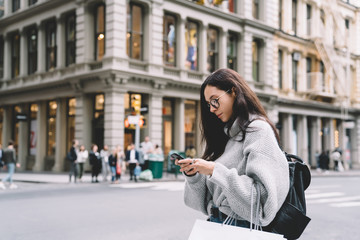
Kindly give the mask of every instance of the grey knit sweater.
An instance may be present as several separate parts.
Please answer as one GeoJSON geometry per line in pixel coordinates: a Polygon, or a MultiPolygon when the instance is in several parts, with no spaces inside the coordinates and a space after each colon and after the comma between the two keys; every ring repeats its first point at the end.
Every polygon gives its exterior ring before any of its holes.
{"type": "MultiPolygon", "coordinates": [[[[287,160],[278,145],[273,131],[270,125],[264,120],[255,120],[249,125],[250,131],[246,133],[246,137],[244,141],[240,142],[242,135],[236,121],[230,129],[230,138],[227,144],[224,152],[215,162],[215,166],[212,176],[203,175],[198,173],[194,176],[186,178],[184,198],[186,205],[207,215],[210,215],[210,209],[213,205],[219,207],[220,211],[226,214],[235,213],[235,218],[250,221],[251,201],[251,190],[253,182],[256,181],[260,186],[261,197],[260,212],[260,225],[267,226],[273,219],[286,198],[289,188],[289,173],[287,160]]],[[[257,199],[255,189],[253,199],[257,199]]],[[[226,127],[224,132],[228,133],[226,127]]]]}

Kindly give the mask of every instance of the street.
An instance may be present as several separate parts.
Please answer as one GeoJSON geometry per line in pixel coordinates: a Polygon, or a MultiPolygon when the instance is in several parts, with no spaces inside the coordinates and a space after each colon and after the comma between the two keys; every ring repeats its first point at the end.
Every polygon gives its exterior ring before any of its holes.
{"type": "MultiPolygon", "coordinates": [[[[149,239],[172,240],[186,240],[196,218],[205,219],[206,217],[200,213],[186,207],[183,202],[183,182],[150,182],[130,183],[124,179],[122,183],[117,185],[111,185],[106,183],[94,184],[86,183],[76,184],[41,184],[18,182],[19,189],[13,190],[0,191],[0,207],[1,217],[0,223],[1,239],[28,239],[111,239],[132,240],[149,239]]],[[[360,177],[321,177],[312,179],[312,183],[306,192],[307,196],[308,215],[312,220],[300,239],[305,240],[315,240],[319,239],[336,240],[340,239],[355,240],[359,235],[360,189],[358,185],[360,177]]]]}

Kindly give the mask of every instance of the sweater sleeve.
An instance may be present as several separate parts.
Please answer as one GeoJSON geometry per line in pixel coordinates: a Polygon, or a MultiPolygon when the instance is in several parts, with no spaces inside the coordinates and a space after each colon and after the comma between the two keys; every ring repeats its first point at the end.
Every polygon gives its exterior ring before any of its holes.
{"type": "MultiPolygon", "coordinates": [[[[262,226],[267,226],[274,218],[284,201],[287,195],[289,187],[289,176],[287,160],[278,145],[275,136],[271,127],[267,122],[260,120],[256,120],[249,125],[250,128],[246,135],[244,142],[243,154],[243,158],[238,161],[246,161],[246,175],[239,175],[235,168],[229,169],[220,163],[216,163],[212,177],[208,180],[221,188],[223,192],[224,197],[219,203],[215,203],[218,207],[223,204],[227,204],[231,211],[245,220],[250,221],[252,183],[256,182],[260,187],[260,222],[262,226]]],[[[253,190],[253,199],[256,199],[257,192],[253,190]]]]}
{"type": "Polygon", "coordinates": [[[208,213],[207,209],[209,201],[209,197],[207,196],[208,192],[206,184],[206,176],[198,173],[194,176],[188,176],[186,177],[184,194],[184,201],[187,206],[196,210],[200,211],[205,214],[208,215],[208,213]]]}

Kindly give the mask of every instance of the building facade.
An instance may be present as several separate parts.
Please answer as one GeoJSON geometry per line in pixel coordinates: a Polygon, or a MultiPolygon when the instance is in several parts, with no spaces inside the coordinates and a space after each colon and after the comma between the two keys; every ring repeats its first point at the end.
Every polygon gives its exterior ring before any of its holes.
{"type": "Polygon", "coordinates": [[[202,149],[199,125],[200,120],[199,95],[200,86],[207,75],[219,68],[232,68],[241,74],[260,98],[271,120],[276,123],[281,135],[284,150],[299,155],[312,166],[316,166],[314,159],[315,152],[340,147],[346,152],[348,166],[359,164],[360,125],[359,108],[360,68],[359,61],[360,47],[356,44],[360,37],[359,8],[351,3],[335,1],[328,7],[327,1],[301,0],[225,0],[221,1],[209,0],[198,1],[178,0],[18,0],[0,1],[0,143],[6,144],[9,139],[15,140],[18,157],[24,170],[61,172],[67,168],[66,154],[74,137],[89,150],[92,143],[114,147],[119,145],[124,149],[130,143],[136,141],[136,129],[134,121],[141,125],[139,132],[141,141],[145,136],[150,136],[152,142],[160,145],[166,154],[172,149],[183,151],[194,144],[200,157],[202,149]],[[338,31],[346,32],[346,25],[355,30],[347,32],[351,42],[340,43],[338,31]],[[342,18],[342,28],[334,23],[342,18]]]}

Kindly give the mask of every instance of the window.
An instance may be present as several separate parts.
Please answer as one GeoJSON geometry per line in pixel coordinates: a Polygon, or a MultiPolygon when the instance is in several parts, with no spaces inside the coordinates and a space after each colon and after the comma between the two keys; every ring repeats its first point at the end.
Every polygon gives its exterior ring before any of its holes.
{"type": "Polygon", "coordinates": [[[136,4],[131,3],[128,5],[127,14],[127,53],[129,57],[135,59],[139,60],[143,60],[143,48],[142,50],[143,44],[143,9],[140,5],[136,5],[136,4]]]}
{"type": "Polygon", "coordinates": [[[237,37],[235,33],[229,33],[227,39],[227,67],[236,71],[237,67],[237,37]]]}
{"type": "Polygon", "coordinates": [[[311,76],[312,68],[311,70],[312,61],[310,57],[307,57],[306,60],[306,64],[307,80],[307,89],[311,89],[311,78],[312,80],[311,76]]]}
{"type": "Polygon", "coordinates": [[[12,0],[12,12],[16,12],[19,8],[20,10],[20,0],[12,0]]]}
{"type": "Polygon", "coordinates": [[[16,116],[22,113],[22,108],[18,105],[14,105],[12,111],[13,115],[12,128],[12,134],[11,132],[12,137],[11,137],[14,141],[14,147],[16,151],[16,153],[18,152],[19,136],[19,130],[20,122],[18,118],[16,116]]]}
{"type": "Polygon", "coordinates": [[[283,87],[283,51],[279,49],[278,52],[278,74],[279,80],[278,78],[279,84],[279,89],[282,89],[283,87]]]}
{"type": "Polygon", "coordinates": [[[11,51],[12,63],[11,61],[12,78],[19,76],[20,70],[20,37],[19,33],[16,33],[12,35],[11,44],[11,51]]]}
{"type": "Polygon", "coordinates": [[[297,30],[297,0],[293,0],[292,3],[292,28],[293,34],[295,34],[296,36],[297,30]]]}
{"type": "Polygon", "coordinates": [[[47,22],[45,28],[46,26],[46,69],[47,71],[55,69],[56,65],[57,52],[56,37],[56,24],[55,20],[52,20],[47,22]]]}
{"type": "Polygon", "coordinates": [[[168,66],[176,66],[176,20],[175,16],[167,14],[165,14],[163,21],[163,60],[165,65],[168,66]]]}
{"type": "Polygon", "coordinates": [[[184,105],[185,103],[185,124],[184,128],[185,132],[185,148],[188,149],[192,147],[196,146],[196,111],[197,107],[196,106],[196,101],[185,100],[184,105]]]}
{"type": "Polygon", "coordinates": [[[218,67],[218,30],[214,28],[209,28],[207,31],[207,48],[208,52],[207,61],[207,71],[211,73],[215,71],[218,67]]]}
{"type": "Polygon", "coordinates": [[[260,0],[253,0],[252,3],[252,14],[254,19],[259,19],[260,15],[259,17],[260,13],[259,15],[260,12],[259,5],[260,0]]]}
{"type": "Polygon", "coordinates": [[[307,14],[307,35],[310,36],[311,34],[311,5],[307,4],[306,6],[307,14]]]}
{"type": "Polygon", "coordinates": [[[321,21],[325,26],[325,13],[323,9],[321,9],[320,12],[320,17],[321,21]]]}
{"type": "Polygon", "coordinates": [[[30,6],[38,2],[36,1],[38,0],[30,0],[28,1],[29,5],[30,6]]]}
{"type": "Polygon", "coordinates": [[[260,71],[259,67],[260,69],[260,44],[261,44],[259,39],[254,39],[252,42],[252,71],[253,81],[258,82],[260,81],[260,77],[259,75],[260,71]]]}
{"type": "Polygon", "coordinates": [[[0,0],[0,18],[3,17],[4,13],[4,0],[0,0]]]}
{"type": "Polygon", "coordinates": [[[47,111],[47,156],[53,156],[55,155],[56,141],[56,117],[57,105],[56,101],[50,101],[48,102],[47,111]]]}
{"type": "Polygon", "coordinates": [[[294,54],[293,52],[292,59],[292,78],[293,88],[296,92],[297,90],[297,85],[298,83],[297,78],[298,66],[298,62],[300,59],[300,54],[295,52],[294,54]]]}
{"type": "Polygon", "coordinates": [[[235,11],[236,1],[234,0],[228,0],[228,8],[230,12],[234,13],[235,11]]]}
{"type": "Polygon", "coordinates": [[[67,100],[67,148],[65,149],[70,149],[70,148],[72,145],[72,140],[75,139],[75,122],[76,104],[76,100],[75,98],[71,98],[67,100]]]}
{"type": "Polygon", "coordinates": [[[3,108],[0,108],[0,144],[2,144],[2,137],[3,123],[3,108]]]}
{"type": "Polygon", "coordinates": [[[279,28],[280,29],[282,29],[282,0],[279,0],[278,16],[279,28]]]}
{"type": "MultiPolygon", "coordinates": [[[[95,18],[95,60],[100,61],[101,61],[105,53],[105,6],[106,5],[102,4],[96,7],[95,18]]],[[[75,23],[75,16],[74,18],[74,25],[75,23]]],[[[74,35],[75,33],[75,27],[74,29],[74,35]]]]}
{"type": "Polygon", "coordinates": [[[34,28],[29,29],[27,33],[28,33],[27,37],[28,45],[28,74],[32,74],[36,72],[37,68],[37,29],[33,27],[34,28]]]}
{"type": "Polygon", "coordinates": [[[76,19],[75,12],[74,12],[70,14],[69,14],[66,19],[66,66],[68,66],[71,64],[75,63],[76,59],[76,19]]]}
{"type": "Polygon", "coordinates": [[[345,19],[345,26],[348,31],[349,29],[350,24],[349,19],[345,19]]]}
{"type": "Polygon", "coordinates": [[[320,83],[321,89],[325,89],[325,76],[326,72],[325,74],[325,69],[324,65],[322,61],[320,61],[320,71],[322,75],[321,80],[321,85],[320,83]]]}
{"type": "Polygon", "coordinates": [[[4,40],[2,36],[0,36],[0,79],[4,77],[4,40]]]}
{"type": "Polygon", "coordinates": [[[99,149],[102,149],[104,142],[104,105],[105,103],[104,94],[97,94],[96,96],[95,94],[94,105],[94,112],[93,125],[92,142],[98,145],[99,149]]]}
{"type": "Polygon", "coordinates": [[[29,149],[30,155],[36,156],[36,150],[37,134],[37,121],[38,105],[36,104],[31,104],[30,107],[30,132],[29,149]]]}
{"type": "Polygon", "coordinates": [[[194,22],[190,21],[187,21],[185,25],[185,53],[186,51],[185,57],[186,55],[185,64],[185,68],[189,70],[198,70],[198,41],[198,37],[197,39],[199,29],[198,28],[198,24],[194,22]]]}

